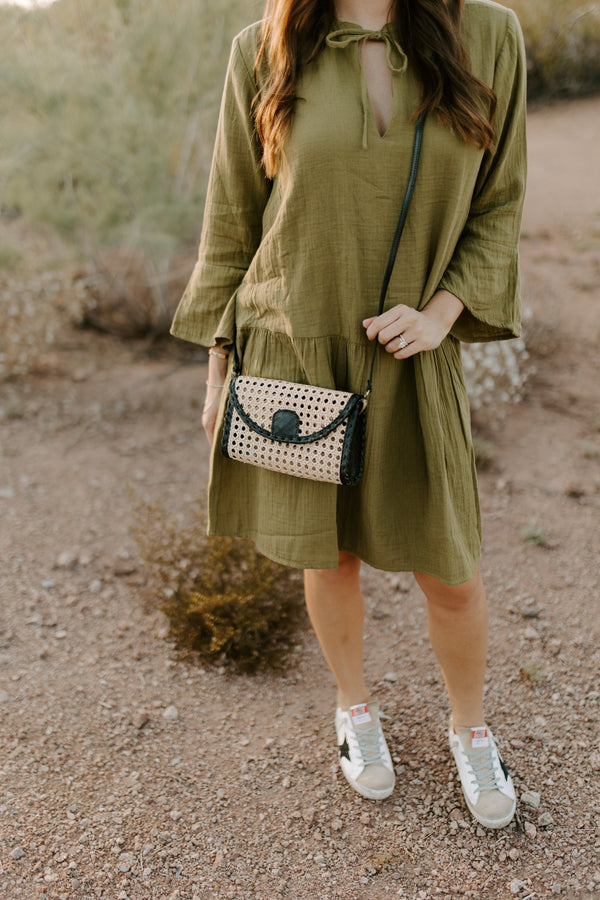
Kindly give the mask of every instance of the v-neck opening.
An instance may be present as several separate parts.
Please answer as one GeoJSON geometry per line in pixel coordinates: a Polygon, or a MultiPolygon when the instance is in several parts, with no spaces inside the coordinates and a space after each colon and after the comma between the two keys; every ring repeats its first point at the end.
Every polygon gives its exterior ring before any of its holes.
{"type": "Polygon", "coordinates": [[[390,71],[392,97],[391,114],[386,126],[383,132],[380,130],[369,86],[365,72],[362,56],[364,45],[369,38],[365,38],[364,42],[357,43],[357,49],[356,58],[360,73],[361,85],[361,91],[363,95],[363,101],[366,105],[368,115],[374,128],[376,136],[380,140],[385,140],[389,133],[396,116],[396,92],[394,89],[394,73],[390,71]]]}

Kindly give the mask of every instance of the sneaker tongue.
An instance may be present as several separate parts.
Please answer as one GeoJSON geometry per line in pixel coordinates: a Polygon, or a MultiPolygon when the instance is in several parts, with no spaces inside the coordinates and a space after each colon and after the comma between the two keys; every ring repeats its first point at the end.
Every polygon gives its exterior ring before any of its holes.
{"type": "Polygon", "coordinates": [[[377,712],[377,707],[375,702],[354,705],[349,708],[351,719],[354,726],[358,728],[372,723],[377,712]]]}
{"type": "Polygon", "coordinates": [[[474,726],[470,727],[461,727],[456,731],[464,747],[468,750],[486,748],[490,746],[490,741],[489,730],[487,726],[474,726]]]}

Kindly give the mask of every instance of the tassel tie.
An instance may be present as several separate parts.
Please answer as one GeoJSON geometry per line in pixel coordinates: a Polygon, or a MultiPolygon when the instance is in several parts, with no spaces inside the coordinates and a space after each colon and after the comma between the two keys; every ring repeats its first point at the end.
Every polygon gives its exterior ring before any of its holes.
{"type": "MultiPolygon", "coordinates": [[[[345,49],[353,43],[360,47],[362,42],[368,40],[383,41],[386,45],[387,50],[386,57],[388,67],[393,75],[401,76],[406,72],[408,64],[407,57],[389,25],[378,31],[369,31],[356,24],[346,23],[329,34],[326,38],[327,46],[336,49],[345,49]]],[[[368,149],[368,117],[370,104],[366,80],[363,71],[361,81],[361,97],[363,116],[363,126],[362,145],[363,149],[368,149]]]]}

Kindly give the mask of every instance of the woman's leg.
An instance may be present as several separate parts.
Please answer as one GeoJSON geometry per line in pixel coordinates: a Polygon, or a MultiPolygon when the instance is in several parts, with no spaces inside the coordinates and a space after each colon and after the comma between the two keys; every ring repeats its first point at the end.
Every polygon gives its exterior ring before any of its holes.
{"type": "Polygon", "coordinates": [[[360,560],[351,554],[340,552],[338,569],[310,569],[305,571],[305,590],[308,613],[323,652],[338,686],[338,707],[347,707],[367,701],[369,695],[364,682],[363,657],[364,604],[359,582],[360,560]]]}
{"type": "Polygon", "coordinates": [[[335,721],[340,764],[345,777],[355,790],[369,799],[383,799],[392,793],[395,781],[394,768],[380,724],[377,704],[369,702],[369,695],[364,681],[363,652],[364,605],[359,583],[360,559],[343,552],[339,554],[338,569],[305,570],[305,589],[308,612],[321,647],[338,686],[338,698],[335,721]]]}
{"type": "Polygon", "coordinates": [[[472,814],[478,822],[486,827],[503,828],[513,819],[516,803],[513,784],[499,755],[490,731],[485,725],[483,710],[483,694],[487,649],[488,623],[487,602],[479,569],[467,583],[454,587],[448,586],[431,577],[416,573],[415,576],[427,599],[430,640],[443,674],[451,703],[453,729],[449,735],[451,751],[455,759],[465,799],[472,814]]]}
{"type": "Polygon", "coordinates": [[[415,573],[415,578],[426,596],[430,641],[443,674],[450,700],[455,728],[484,724],[483,705],[483,693],[487,651],[488,623],[487,602],[481,574],[479,569],[467,583],[456,586],[449,586],[431,576],[415,573]]]}

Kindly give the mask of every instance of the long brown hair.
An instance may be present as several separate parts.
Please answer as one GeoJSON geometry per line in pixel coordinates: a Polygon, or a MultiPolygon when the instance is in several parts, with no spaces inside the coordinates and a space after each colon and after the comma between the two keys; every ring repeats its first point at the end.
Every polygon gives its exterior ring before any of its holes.
{"type": "MultiPolygon", "coordinates": [[[[423,111],[432,112],[440,122],[460,135],[465,140],[485,150],[493,145],[492,123],[497,99],[492,89],[472,73],[470,60],[461,36],[461,19],[464,0],[392,0],[392,24],[422,87],[421,103],[414,116],[423,111]]],[[[298,71],[319,53],[335,20],[334,0],[267,0],[260,47],[255,67],[255,77],[263,83],[255,99],[253,110],[257,134],[263,146],[263,163],[267,176],[272,178],[277,171],[280,153],[290,129],[296,97],[298,71]]]]}

